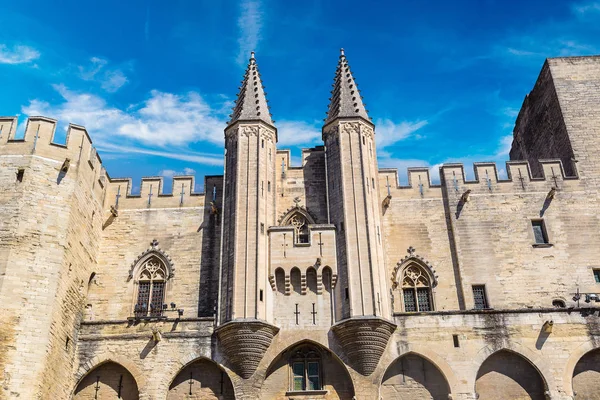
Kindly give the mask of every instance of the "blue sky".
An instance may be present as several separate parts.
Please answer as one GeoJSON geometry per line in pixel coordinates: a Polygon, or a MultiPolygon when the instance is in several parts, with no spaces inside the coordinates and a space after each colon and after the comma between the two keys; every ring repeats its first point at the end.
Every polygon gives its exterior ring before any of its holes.
{"type": "Polygon", "coordinates": [[[302,148],[322,144],[319,131],[325,114],[340,47],[344,48],[376,128],[380,167],[398,167],[404,177],[408,166],[430,166],[434,172],[443,162],[504,161],[508,158],[512,128],[524,96],[532,87],[546,57],[600,54],[600,0],[575,1],[371,1],[305,0],[301,2],[266,0],[220,1],[108,1],[101,2],[24,0],[3,1],[0,22],[0,76],[1,83],[0,115],[19,115],[21,123],[29,115],[45,115],[59,120],[64,142],[64,128],[70,121],[87,127],[111,177],[132,177],[137,187],[141,176],[195,174],[201,186],[203,175],[222,174],[223,131],[251,50],[255,50],[280,138],[279,148],[291,148],[297,161],[302,148]]]}

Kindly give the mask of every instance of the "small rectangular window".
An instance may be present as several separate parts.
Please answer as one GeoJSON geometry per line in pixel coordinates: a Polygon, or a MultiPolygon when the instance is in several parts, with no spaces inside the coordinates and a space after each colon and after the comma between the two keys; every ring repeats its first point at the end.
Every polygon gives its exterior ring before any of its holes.
{"type": "Polygon", "coordinates": [[[259,299],[262,303],[263,299],[263,291],[264,290],[260,289],[259,294],[259,299]]]}
{"type": "Polygon", "coordinates": [[[373,179],[372,177],[372,186],[374,190],[375,188],[374,177],[373,179]]]}
{"type": "Polygon", "coordinates": [[[453,343],[455,348],[456,348],[460,347],[459,343],[459,339],[458,335],[454,334],[453,336],[452,334],[453,339],[453,343]]]}
{"type": "Polygon", "coordinates": [[[348,300],[349,298],[349,290],[347,286],[345,289],[345,300],[348,300]]]}
{"type": "Polygon", "coordinates": [[[262,139],[261,142],[261,148],[264,148],[264,139],[262,139]]]}
{"type": "Polygon", "coordinates": [[[22,182],[23,180],[25,170],[23,169],[18,169],[16,176],[16,180],[19,182],[22,182]]]}
{"type": "Polygon", "coordinates": [[[268,181],[268,192],[271,192],[271,183],[272,182],[268,181]]]}
{"type": "Polygon", "coordinates": [[[344,222],[341,222],[340,224],[340,228],[341,232],[344,232],[344,222]]]}
{"type": "Polygon", "coordinates": [[[595,280],[596,283],[600,283],[600,269],[596,269],[592,271],[594,272],[593,273],[595,280]]]}
{"type": "Polygon", "coordinates": [[[261,234],[264,234],[264,223],[260,223],[260,228],[261,234]]]}
{"type": "Polygon", "coordinates": [[[536,244],[547,244],[549,243],[545,227],[544,221],[542,220],[532,220],[532,227],[536,244]]]}
{"type": "Polygon", "coordinates": [[[485,309],[489,308],[486,296],[485,289],[485,285],[474,285],[472,286],[474,301],[474,308],[477,309],[485,309]]]}

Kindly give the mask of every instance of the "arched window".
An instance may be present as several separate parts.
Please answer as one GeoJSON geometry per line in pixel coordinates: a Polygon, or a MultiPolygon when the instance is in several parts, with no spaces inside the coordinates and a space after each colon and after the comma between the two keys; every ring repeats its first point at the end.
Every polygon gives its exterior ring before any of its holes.
{"type": "Polygon", "coordinates": [[[294,353],[292,357],[290,357],[290,391],[305,391],[322,390],[321,363],[320,353],[311,346],[303,346],[294,353]]]}
{"type": "Polygon", "coordinates": [[[157,317],[162,315],[164,301],[165,299],[165,285],[168,277],[166,265],[156,256],[152,256],[145,261],[140,268],[138,276],[137,299],[135,307],[135,313],[136,317],[147,317],[145,316],[157,317]]]}
{"type": "Polygon", "coordinates": [[[290,218],[289,222],[294,228],[294,238],[296,244],[309,244],[309,235],[308,222],[306,218],[300,213],[296,213],[290,218]]]}
{"type": "Polygon", "coordinates": [[[317,293],[317,274],[315,269],[311,267],[310,266],[307,270],[306,275],[306,280],[307,290],[310,292],[317,293]]]}
{"type": "Polygon", "coordinates": [[[285,294],[286,290],[285,285],[285,273],[283,269],[281,268],[277,268],[275,272],[275,277],[276,287],[279,293],[284,294],[285,294]]]}
{"type": "Polygon", "coordinates": [[[402,279],[402,288],[405,312],[415,312],[432,311],[433,309],[431,291],[431,284],[427,274],[421,267],[416,264],[411,264],[404,269],[402,279]]]}
{"type": "Polygon", "coordinates": [[[300,270],[296,267],[295,267],[291,270],[290,277],[290,281],[293,291],[297,293],[297,294],[301,294],[301,275],[300,270]]]}

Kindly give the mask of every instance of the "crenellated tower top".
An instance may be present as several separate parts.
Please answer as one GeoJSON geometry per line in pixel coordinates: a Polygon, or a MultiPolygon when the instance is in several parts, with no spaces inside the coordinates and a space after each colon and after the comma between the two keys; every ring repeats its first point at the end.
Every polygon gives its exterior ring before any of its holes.
{"type": "Polygon", "coordinates": [[[256,61],[254,52],[251,52],[251,56],[235,102],[234,108],[227,125],[228,127],[237,122],[244,121],[261,121],[271,126],[274,126],[274,122],[271,117],[270,110],[256,61]]]}
{"type": "Polygon", "coordinates": [[[327,114],[324,125],[326,125],[338,118],[354,118],[358,117],[363,119],[371,125],[371,118],[370,118],[363,102],[343,49],[340,50],[339,60],[334,79],[334,82],[327,114]]]}

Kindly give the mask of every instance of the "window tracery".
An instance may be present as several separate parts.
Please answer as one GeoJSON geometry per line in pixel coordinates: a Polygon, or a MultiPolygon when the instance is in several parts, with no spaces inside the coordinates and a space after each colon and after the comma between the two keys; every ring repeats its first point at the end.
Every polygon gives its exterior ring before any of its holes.
{"type": "Polygon", "coordinates": [[[168,274],[166,266],[158,257],[153,256],[144,261],[139,270],[137,282],[137,298],[134,310],[136,317],[157,317],[162,315],[164,306],[166,282],[168,278],[168,274]]]}
{"type": "Polygon", "coordinates": [[[431,294],[431,284],[427,273],[419,266],[413,263],[404,269],[401,282],[402,282],[402,290],[405,312],[414,312],[433,311],[432,297],[431,294]]]}
{"type": "Polygon", "coordinates": [[[309,233],[308,222],[306,218],[300,213],[296,213],[289,219],[289,223],[294,227],[294,238],[296,244],[309,244],[309,233]]]}

